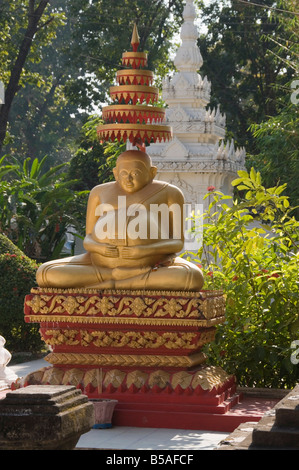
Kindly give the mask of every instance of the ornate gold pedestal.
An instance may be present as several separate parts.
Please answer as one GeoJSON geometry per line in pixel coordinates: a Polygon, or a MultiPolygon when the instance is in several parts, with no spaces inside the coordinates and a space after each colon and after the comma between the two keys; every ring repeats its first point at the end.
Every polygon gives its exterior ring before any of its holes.
{"type": "Polygon", "coordinates": [[[192,425],[187,413],[195,419],[198,413],[225,414],[237,400],[235,393],[236,384],[233,376],[228,376],[220,367],[209,367],[205,365],[206,357],[201,350],[205,344],[213,341],[217,324],[224,322],[225,306],[224,298],[221,291],[184,292],[124,291],[100,291],[88,289],[64,290],[36,288],[25,298],[25,322],[39,322],[42,338],[53,350],[45,359],[53,365],[28,375],[24,384],[71,384],[79,388],[92,399],[101,398],[116,398],[119,403],[115,413],[118,424],[152,426],[172,426],[171,419],[165,419],[167,413],[174,417],[174,412],[184,412],[187,427],[192,425]]]}

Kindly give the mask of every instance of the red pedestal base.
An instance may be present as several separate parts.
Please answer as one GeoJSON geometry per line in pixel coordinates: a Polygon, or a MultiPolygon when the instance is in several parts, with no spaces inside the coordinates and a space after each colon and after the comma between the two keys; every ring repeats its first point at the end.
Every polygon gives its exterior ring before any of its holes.
{"type": "Polygon", "coordinates": [[[111,399],[118,400],[113,419],[115,425],[218,430],[224,426],[219,422],[239,401],[234,376],[229,375],[220,368],[206,365],[206,357],[202,350],[203,346],[214,339],[217,324],[224,322],[225,305],[222,292],[216,291],[191,292],[113,291],[40,289],[34,289],[25,299],[25,321],[30,322],[39,322],[42,337],[52,350],[46,359],[53,366],[30,374],[23,380],[23,385],[36,384],[70,384],[79,388],[91,399],[111,399]]]}

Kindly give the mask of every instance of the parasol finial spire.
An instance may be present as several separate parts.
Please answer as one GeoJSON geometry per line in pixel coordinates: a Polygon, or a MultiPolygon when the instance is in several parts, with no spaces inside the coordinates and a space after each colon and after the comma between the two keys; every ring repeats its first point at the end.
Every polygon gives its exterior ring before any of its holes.
{"type": "Polygon", "coordinates": [[[136,23],[134,23],[133,32],[131,42],[131,44],[133,48],[133,52],[137,52],[139,44],[140,44],[140,40],[136,23]]]}

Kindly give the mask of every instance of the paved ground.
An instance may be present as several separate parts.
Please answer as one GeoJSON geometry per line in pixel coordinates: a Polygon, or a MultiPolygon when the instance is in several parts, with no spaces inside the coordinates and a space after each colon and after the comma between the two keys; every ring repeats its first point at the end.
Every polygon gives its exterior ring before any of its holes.
{"type": "MultiPolygon", "coordinates": [[[[221,440],[225,438],[229,433],[194,430],[166,429],[141,428],[125,427],[114,427],[110,429],[94,429],[87,433],[82,435],[77,445],[78,449],[82,448],[96,449],[141,450],[184,450],[188,451],[199,450],[211,450],[215,448],[221,440]]],[[[8,366],[10,370],[16,373],[19,378],[50,364],[42,359],[19,364],[12,366],[8,366]]]]}
{"type": "Polygon", "coordinates": [[[163,429],[141,428],[119,427],[103,430],[97,429],[92,430],[81,437],[76,448],[99,448],[104,449],[133,450],[183,450],[187,451],[200,450],[211,450],[215,448],[223,438],[229,434],[223,433],[202,431],[163,429]]]}

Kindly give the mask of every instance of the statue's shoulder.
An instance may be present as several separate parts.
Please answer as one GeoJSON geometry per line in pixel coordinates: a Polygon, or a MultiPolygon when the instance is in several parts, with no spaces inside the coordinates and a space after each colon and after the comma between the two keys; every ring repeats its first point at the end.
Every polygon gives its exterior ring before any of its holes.
{"type": "Polygon", "coordinates": [[[106,193],[114,189],[115,185],[115,181],[110,181],[112,182],[103,183],[96,186],[92,188],[92,189],[90,192],[90,196],[93,197],[99,197],[105,193],[106,193]]]}
{"type": "Polygon", "coordinates": [[[184,198],[183,193],[178,187],[174,185],[164,181],[155,181],[161,185],[161,190],[164,185],[165,189],[165,190],[169,196],[174,197],[184,198]]]}

